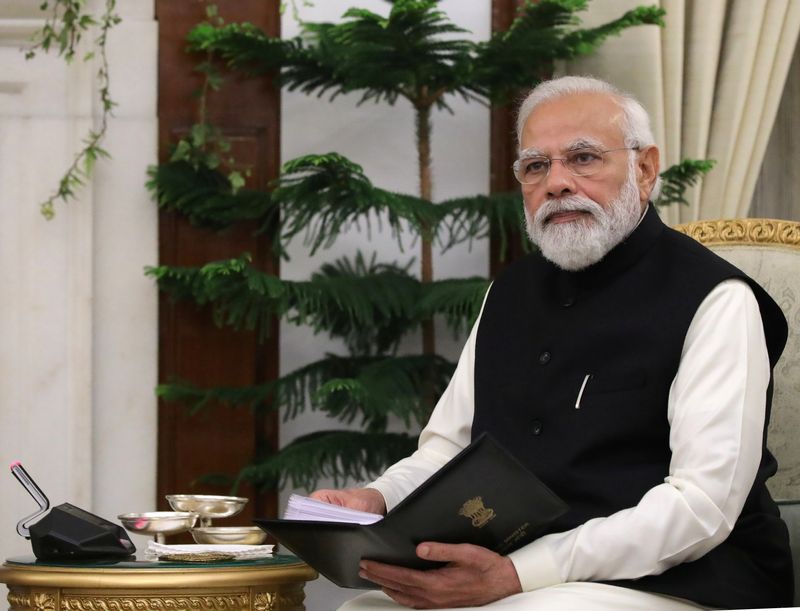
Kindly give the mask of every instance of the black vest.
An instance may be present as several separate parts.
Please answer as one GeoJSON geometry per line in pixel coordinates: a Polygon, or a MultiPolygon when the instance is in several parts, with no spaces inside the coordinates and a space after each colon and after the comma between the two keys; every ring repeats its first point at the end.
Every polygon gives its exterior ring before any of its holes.
{"type": "MultiPolygon", "coordinates": [[[[471,436],[487,431],[499,439],[570,505],[570,510],[546,532],[563,532],[592,519],[634,506],[649,489],[664,482],[671,457],[667,413],[668,393],[679,366],[684,340],[694,314],[707,294],[724,279],[740,278],[750,285],[759,303],[772,367],[777,362],[786,340],[788,326],[779,307],[757,283],[695,241],[664,226],[652,205],[635,231],[600,262],[580,272],[565,272],[536,254],[515,262],[495,281],[488,295],[477,334],[475,365],[475,412],[471,436]],[[579,409],[574,408],[583,385],[579,409]]],[[[681,597],[709,606],[735,608],[791,605],[793,594],[792,567],[787,530],[764,484],[778,466],[766,446],[766,426],[760,470],[731,536],[700,559],[671,568],[662,574],[612,584],[681,597]]],[[[771,383],[764,402],[768,422],[772,387],[771,383]]]]}

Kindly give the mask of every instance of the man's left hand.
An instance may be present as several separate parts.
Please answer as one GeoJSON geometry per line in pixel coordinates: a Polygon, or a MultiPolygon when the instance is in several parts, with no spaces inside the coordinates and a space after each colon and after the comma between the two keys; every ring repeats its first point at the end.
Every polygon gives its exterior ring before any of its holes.
{"type": "Polygon", "coordinates": [[[365,560],[360,561],[360,576],[381,586],[383,591],[398,603],[416,609],[479,606],[521,592],[521,586],[515,569],[510,559],[499,555],[485,548],[468,544],[449,544],[426,542],[417,546],[417,554],[420,558],[448,563],[441,568],[422,571],[365,560]]]}

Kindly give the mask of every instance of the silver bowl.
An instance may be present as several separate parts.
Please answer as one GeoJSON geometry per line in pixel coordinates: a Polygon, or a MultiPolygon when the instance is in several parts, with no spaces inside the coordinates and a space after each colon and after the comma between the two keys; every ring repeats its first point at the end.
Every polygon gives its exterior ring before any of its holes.
{"type": "Polygon", "coordinates": [[[198,514],[193,512],[175,512],[153,511],[155,512],[131,513],[121,514],[117,516],[127,530],[139,534],[154,535],[158,543],[163,543],[165,535],[185,532],[192,528],[198,519],[198,514]]]}
{"type": "Polygon", "coordinates": [[[201,517],[201,526],[209,526],[211,518],[224,518],[236,515],[241,512],[248,499],[243,497],[210,495],[192,494],[174,494],[165,496],[170,505],[175,511],[192,512],[196,513],[201,517]]]}
{"type": "Polygon", "coordinates": [[[260,545],[266,538],[266,533],[260,527],[252,526],[213,527],[200,527],[192,529],[191,533],[196,543],[202,544],[260,545]]]}

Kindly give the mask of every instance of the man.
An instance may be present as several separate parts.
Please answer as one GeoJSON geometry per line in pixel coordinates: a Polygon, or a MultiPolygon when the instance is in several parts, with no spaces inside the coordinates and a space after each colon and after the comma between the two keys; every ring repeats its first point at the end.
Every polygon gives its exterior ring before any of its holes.
{"type": "Polygon", "coordinates": [[[785,606],[792,601],[792,571],[787,531],[763,482],[777,469],[765,445],[771,388],[771,371],[786,341],[786,323],[778,307],[756,283],[697,243],[665,227],[650,203],[658,184],[659,158],[645,110],[632,98],[596,78],[567,77],[539,84],[521,105],[518,123],[519,157],[514,170],[522,185],[528,232],[542,253],[515,262],[492,284],[450,384],[421,435],[419,449],[366,488],[315,492],[315,498],[381,514],[390,509],[480,433],[488,430],[571,506],[544,536],[505,557],[474,545],[419,544],[419,556],[448,563],[441,569],[418,571],[362,559],[361,574],[384,590],[361,595],[343,609],[397,608],[391,600],[414,609],[491,605],[503,609],[677,609],[785,606]]]}

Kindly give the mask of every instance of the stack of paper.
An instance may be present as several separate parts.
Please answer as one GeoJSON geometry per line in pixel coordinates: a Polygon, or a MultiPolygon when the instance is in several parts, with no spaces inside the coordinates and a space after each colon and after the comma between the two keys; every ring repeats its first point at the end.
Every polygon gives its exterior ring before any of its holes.
{"type": "Polygon", "coordinates": [[[383,515],[360,511],[320,501],[292,493],[289,498],[284,516],[285,520],[301,520],[335,522],[358,524],[366,525],[375,523],[383,519],[383,515]]]}

